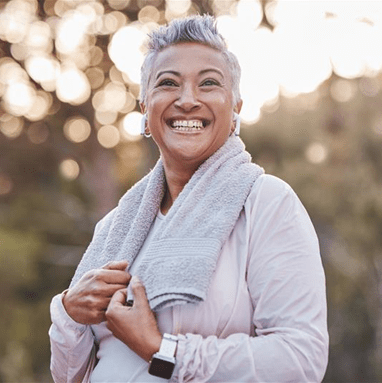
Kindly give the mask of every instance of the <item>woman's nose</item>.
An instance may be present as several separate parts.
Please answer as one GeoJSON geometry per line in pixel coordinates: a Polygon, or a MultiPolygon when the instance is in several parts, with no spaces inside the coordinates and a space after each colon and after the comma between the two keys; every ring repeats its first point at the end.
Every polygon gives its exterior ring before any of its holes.
{"type": "Polygon", "coordinates": [[[201,104],[193,87],[189,86],[184,86],[181,90],[179,97],[175,102],[175,106],[185,111],[190,111],[195,109],[199,107],[201,104]]]}

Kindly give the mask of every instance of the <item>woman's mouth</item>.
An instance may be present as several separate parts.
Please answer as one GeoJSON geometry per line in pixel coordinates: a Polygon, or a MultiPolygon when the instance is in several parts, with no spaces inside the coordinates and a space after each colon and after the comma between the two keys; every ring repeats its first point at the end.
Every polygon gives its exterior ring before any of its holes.
{"type": "Polygon", "coordinates": [[[173,130],[180,131],[188,132],[199,131],[203,129],[207,124],[207,121],[201,120],[173,120],[171,121],[170,121],[169,125],[173,130]]]}

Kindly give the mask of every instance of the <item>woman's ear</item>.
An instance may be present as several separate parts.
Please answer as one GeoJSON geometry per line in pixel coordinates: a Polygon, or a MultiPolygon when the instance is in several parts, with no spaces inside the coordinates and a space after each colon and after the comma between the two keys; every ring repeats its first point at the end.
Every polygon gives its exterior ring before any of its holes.
{"type": "Polygon", "coordinates": [[[243,104],[243,100],[241,98],[237,103],[234,108],[234,113],[235,111],[238,115],[240,112],[243,104]]]}
{"type": "Polygon", "coordinates": [[[240,132],[240,116],[235,112],[233,113],[234,117],[234,131],[233,129],[232,133],[235,133],[236,136],[239,136],[240,132]]]}

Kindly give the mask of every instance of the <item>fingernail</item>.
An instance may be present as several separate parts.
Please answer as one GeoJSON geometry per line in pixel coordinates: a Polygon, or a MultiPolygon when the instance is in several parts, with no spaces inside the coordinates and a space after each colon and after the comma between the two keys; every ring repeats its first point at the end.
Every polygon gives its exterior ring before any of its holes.
{"type": "Polygon", "coordinates": [[[131,281],[132,285],[133,284],[141,283],[141,282],[138,276],[137,275],[133,275],[135,276],[132,276],[131,281]]]}

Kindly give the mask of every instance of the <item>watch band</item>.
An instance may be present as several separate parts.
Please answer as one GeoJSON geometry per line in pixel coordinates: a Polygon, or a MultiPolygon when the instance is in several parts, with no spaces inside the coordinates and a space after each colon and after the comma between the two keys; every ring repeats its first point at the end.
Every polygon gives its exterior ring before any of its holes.
{"type": "Polygon", "coordinates": [[[178,337],[171,334],[164,333],[163,335],[159,351],[153,355],[148,371],[149,374],[160,377],[166,379],[170,379],[174,370],[176,361],[175,356],[178,341],[178,337]]]}
{"type": "Polygon", "coordinates": [[[161,355],[168,357],[174,357],[175,355],[176,350],[178,341],[178,337],[174,335],[166,333],[164,333],[163,336],[159,351],[158,353],[161,355]]]}

